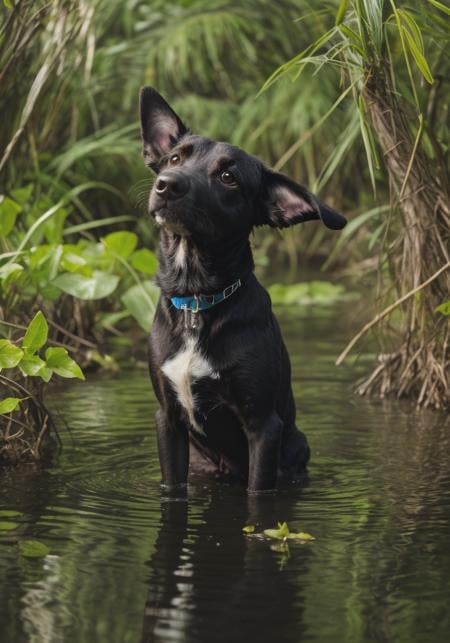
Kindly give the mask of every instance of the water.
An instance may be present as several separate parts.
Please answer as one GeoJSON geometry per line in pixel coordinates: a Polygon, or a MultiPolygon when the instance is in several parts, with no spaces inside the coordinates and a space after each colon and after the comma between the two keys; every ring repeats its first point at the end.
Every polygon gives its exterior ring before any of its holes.
{"type": "Polygon", "coordinates": [[[406,402],[364,400],[353,395],[350,388],[357,374],[365,371],[367,360],[355,366],[335,368],[332,363],[352,332],[348,307],[327,311],[300,311],[282,315],[282,325],[292,359],[300,427],[307,433],[313,451],[308,485],[261,497],[248,497],[244,489],[200,479],[192,481],[188,503],[170,501],[160,491],[153,418],[155,404],[144,367],[123,371],[119,377],[93,377],[88,385],[74,382],[54,391],[50,405],[70,426],[70,431],[60,422],[65,449],[55,464],[44,471],[32,467],[9,472],[1,481],[0,506],[22,512],[17,530],[0,531],[0,643],[131,643],[149,641],[215,642],[254,641],[287,643],[304,641],[360,643],[367,641],[443,643],[450,641],[450,494],[449,427],[444,416],[417,410],[406,402]],[[270,543],[243,536],[242,526],[255,523],[258,531],[276,524],[284,520],[293,528],[314,534],[316,541],[277,552],[270,543]],[[51,551],[45,558],[31,559],[21,556],[18,543],[28,538],[45,543],[51,551]]]}

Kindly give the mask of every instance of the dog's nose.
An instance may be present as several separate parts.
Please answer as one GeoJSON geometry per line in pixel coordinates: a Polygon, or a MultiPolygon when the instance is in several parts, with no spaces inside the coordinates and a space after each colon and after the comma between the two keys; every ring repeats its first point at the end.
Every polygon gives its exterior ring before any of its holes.
{"type": "Polygon", "coordinates": [[[187,177],[180,173],[164,173],[159,175],[155,183],[155,190],[158,195],[169,200],[174,200],[180,198],[189,191],[189,181],[187,177]]]}

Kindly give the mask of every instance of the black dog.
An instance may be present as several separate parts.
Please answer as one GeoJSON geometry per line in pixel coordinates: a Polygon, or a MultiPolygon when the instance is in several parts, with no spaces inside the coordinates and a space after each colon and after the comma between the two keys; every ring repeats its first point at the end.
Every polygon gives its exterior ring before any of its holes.
{"type": "Polygon", "coordinates": [[[161,227],[158,281],[161,293],[150,337],[150,373],[160,408],[157,414],[158,449],[164,485],[170,487],[187,483],[188,469],[227,475],[247,482],[249,491],[274,490],[278,477],[293,481],[300,478],[310,456],[305,436],[296,427],[289,358],[267,293],[254,276],[249,236],[255,226],[266,225],[279,228],[310,220],[321,220],[329,228],[342,229],[346,218],[322,204],[302,186],[265,166],[260,160],[231,145],[191,134],[176,114],[154,89],[145,86],[141,93],[141,119],[145,163],[158,174],[150,194],[149,211],[161,227]]]}

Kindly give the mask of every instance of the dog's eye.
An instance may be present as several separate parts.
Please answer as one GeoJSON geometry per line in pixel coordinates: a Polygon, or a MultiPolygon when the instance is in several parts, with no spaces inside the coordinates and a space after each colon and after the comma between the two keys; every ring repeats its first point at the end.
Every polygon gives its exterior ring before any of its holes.
{"type": "Polygon", "coordinates": [[[181,159],[179,158],[181,157],[177,154],[173,154],[169,159],[169,164],[173,166],[179,164],[181,159]]]}
{"type": "Polygon", "coordinates": [[[221,181],[225,184],[227,185],[231,185],[236,184],[236,181],[234,175],[228,170],[224,170],[226,171],[221,172],[220,177],[221,181]]]}

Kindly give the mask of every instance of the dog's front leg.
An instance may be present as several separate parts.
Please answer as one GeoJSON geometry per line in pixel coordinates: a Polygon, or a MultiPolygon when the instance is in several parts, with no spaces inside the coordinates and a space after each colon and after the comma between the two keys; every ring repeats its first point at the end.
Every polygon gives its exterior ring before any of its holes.
{"type": "Polygon", "coordinates": [[[178,414],[172,413],[161,408],[156,414],[157,434],[158,449],[163,485],[170,488],[186,485],[188,476],[189,458],[189,447],[188,428],[178,414]]]}
{"type": "Polygon", "coordinates": [[[277,413],[273,412],[268,416],[247,422],[247,434],[249,450],[249,469],[248,490],[253,492],[272,490],[276,488],[283,424],[277,413]]]}

